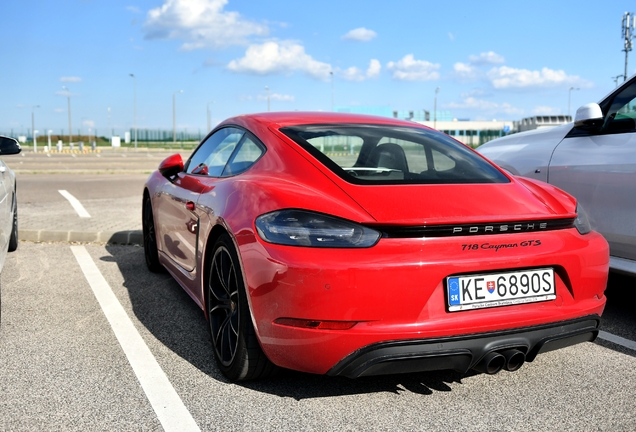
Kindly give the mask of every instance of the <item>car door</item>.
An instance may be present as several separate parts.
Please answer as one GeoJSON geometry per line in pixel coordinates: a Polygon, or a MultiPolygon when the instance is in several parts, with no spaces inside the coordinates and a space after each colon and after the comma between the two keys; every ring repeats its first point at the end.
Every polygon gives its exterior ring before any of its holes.
{"type": "Polygon", "coordinates": [[[555,149],[549,167],[548,181],[574,195],[587,213],[593,228],[603,234],[610,244],[610,252],[612,256],[636,260],[636,80],[632,84],[611,95],[600,104],[604,115],[604,125],[599,129],[574,128],[555,149]]]}
{"type": "Polygon", "coordinates": [[[2,267],[3,259],[6,252],[12,225],[12,219],[10,216],[11,206],[9,192],[10,189],[7,183],[10,179],[7,166],[0,159],[0,270],[2,267]]]}
{"type": "Polygon", "coordinates": [[[161,236],[157,240],[163,253],[170,257],[174,262],[185,270],[189,272],[195,268],[196,262],[198,231],[200,215],[196,205],[200,195],[212,187],[211,177],[220,177],[231,155],[244,134],[243,130],[237,128],[227,127],[217,131],[204,140],[186,163],[184,171],[178,174],[172,182],[166,182],[161,191],[155,198],[158,207],[162,210],[156,214],[155,219],[158,228],[157,233],[161,236]]]}

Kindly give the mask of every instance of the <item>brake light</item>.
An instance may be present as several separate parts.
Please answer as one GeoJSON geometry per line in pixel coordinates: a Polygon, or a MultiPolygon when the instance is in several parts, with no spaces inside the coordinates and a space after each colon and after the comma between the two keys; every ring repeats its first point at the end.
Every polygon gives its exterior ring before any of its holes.
{"type": "Polygon", "coordinates": [[[333,321],[313,320],[289,318],[279,318],[274,321],[275,324],[293,327],[324,330],[347,330],[356,325],[359,321],[333,321]]]}

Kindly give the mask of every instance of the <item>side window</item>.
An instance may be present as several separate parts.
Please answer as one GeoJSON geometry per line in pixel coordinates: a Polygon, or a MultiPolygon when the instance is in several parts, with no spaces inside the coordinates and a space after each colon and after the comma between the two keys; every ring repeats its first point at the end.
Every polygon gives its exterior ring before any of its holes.
{"type": "Polygon", "coordinates": [[[364,139],[358,136],[343,134],[333,134],[324,136],[308,137],[307,142],[324,154],[328,155],[332,160],[340,166],[352,167],[359,158],[364,139]]]}
{"type": "Polygon", "coordinates": [[[397,157],[393,155],[405,155],[397,158],[405,160],[403,164],[395,163],[381,163],[388,158],[380,156],[380,162],[378,166],[382,165],[391,168],[396,168],[402,171],[407,172],[419,173],[429,170],[426,151],[422,144],[400,139],[386,137],[381,139],[378,145],[374,151],[377,152],[381,147],[385,147],[388,152],[393,146],[392,155],[387,159],[391,160],[397,157]],[[400,146],[402,151],[399,150],[396,145],[400,146]]]}
{"type": "Polygon", "coordinates": [[[216,177],[221,176],[227,162],[244,134],[242,130],[235,128],[227,127],[216,132],[203,142],[189,160],[186,172],[190,174],[206,175],[216,177]]]}
{"type": "Polygon", "coordinates": [[[446,155],[436,150],[432,150],[432,154],[434,163],[434,167],[436,172],[442,172],[451,170],[455,168],[456,162],[452,159],[446,155]]]}
{"type": "Polygon", "coordinates": [[[256,142],[248,135],[246,135],[239,148],[226,166],[222,174],[223,177],[235,175],[239,174],[245,171],[257,161],[264,152],[263,147],[256,142]]]}
{"type": "Polygon", "coordinates": [[[613,133],[632,132],[636,130],[636,82],[620,92],[613,100],[608,112],[608,116],[604,128],[607,133],[613,133]]]}

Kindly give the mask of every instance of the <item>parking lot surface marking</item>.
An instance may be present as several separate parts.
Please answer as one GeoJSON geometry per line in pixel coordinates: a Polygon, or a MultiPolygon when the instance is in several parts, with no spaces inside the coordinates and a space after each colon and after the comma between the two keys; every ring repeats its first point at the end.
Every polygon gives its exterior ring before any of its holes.
{"type": "Polygon", "coordinates": [[[636,342],[604,331],[599,331],[598,338],[605,340],[624,347],[632,350],[636,351],[636,342]]]}
{"type": "Polygon", "coordinates": [[[158,363],[150,350],[137,330],[84,246],[70,246],[76,259],[116,336],[153,409],[165,431],[199,431],[200,429],[158,363]]]}
{"type": "Polygon", "coordinates": [[[90,215],[79,201],[75,197],[65,190],[59,190],[58,192],[65,198],[68,200],[80,217],[85,218],[90,218],[90,215]]]}

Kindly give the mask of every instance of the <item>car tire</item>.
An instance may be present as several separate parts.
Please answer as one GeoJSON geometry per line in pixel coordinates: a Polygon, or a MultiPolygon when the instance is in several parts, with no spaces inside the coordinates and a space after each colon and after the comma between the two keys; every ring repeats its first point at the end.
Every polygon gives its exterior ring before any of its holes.
{"type": "Polygon", "coordinates": [[[240,269],[238,256],[231,240],[227,234],[222,234],[214,245],[212,258],[210,261],[206,296],[209,327],[217,365],[225,377],[231,381],[239,381],[259,379],[273,375],[278,369],[265,355],[260,346],[252,321],[242,274],[240,269]]]}
{"type": "Polygon", "coordinates": [[[152,208],[152,204],[149,196],[145,194],[143,204],[142,224],[143,228],[143,243],[146,265],[151,272],[158,273],[163,272],[163,267],[159,260],[153,211],[152,208]]]}
{"type": "Polygon", "coordinates": [[[15,251],[18,247],[18,225],[17,200],[14,195],[13,204],[13,217],[12,230],[10,236],[8,247],[8,251],[11,252],[15,251]]]}

